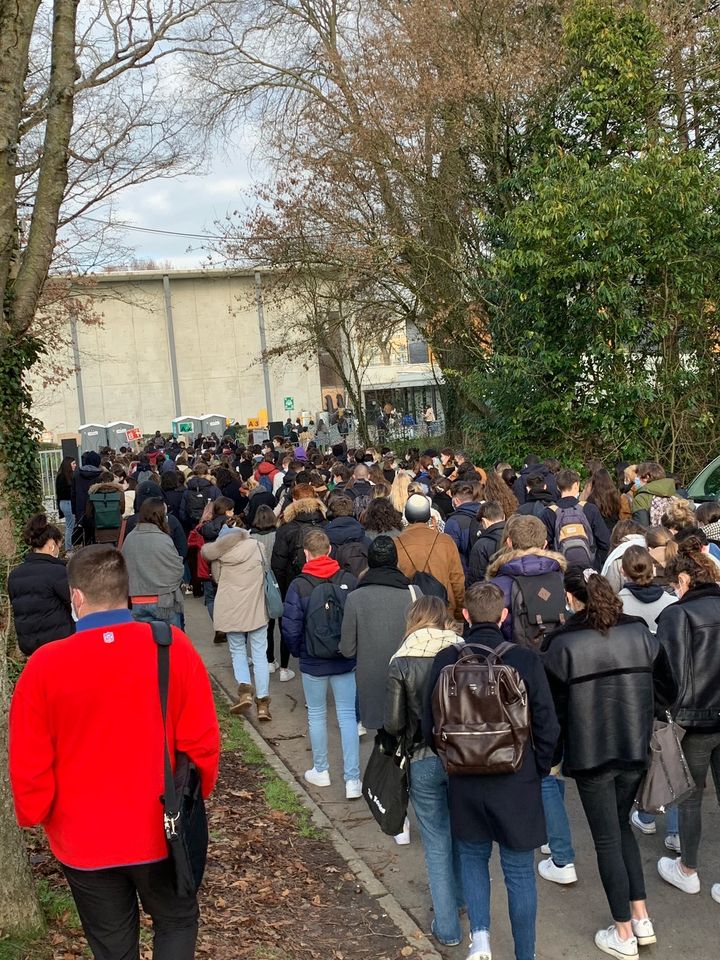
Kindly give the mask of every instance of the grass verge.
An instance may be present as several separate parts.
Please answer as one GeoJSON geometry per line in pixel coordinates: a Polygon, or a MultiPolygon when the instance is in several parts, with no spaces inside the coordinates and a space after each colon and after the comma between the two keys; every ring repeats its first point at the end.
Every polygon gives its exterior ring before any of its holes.
{"type": "MultiPolygon", "coordinates": [[[[36,889],[41,908],[47,922],[57,922],[72,932],[80,930],[81,926],[74,902],[69,890],[51,886],[47,880],[42,879],[37,882],[36,889]]],[[[24,937],[10,937],[0,939],[0,960],[49,960],[53,955],[53,948],[47,941],[45,931],[24,937]]]]}

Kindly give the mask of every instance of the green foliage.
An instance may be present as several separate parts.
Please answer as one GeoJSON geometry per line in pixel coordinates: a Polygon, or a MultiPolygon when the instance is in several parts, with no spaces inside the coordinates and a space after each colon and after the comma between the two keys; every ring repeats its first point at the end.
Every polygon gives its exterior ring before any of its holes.
{"type": "Polygon", "coordinates": [[[36,338],[26,337],[20,340],[7,343],[0,354],[0,474],[5,502],[12,518],[18,543],[21,529],[28,517],[42,507],[42,491],[37,458],[37,443],[42,424],[30,415],[31,391],[26,381],[26,374],[45,351],[44,345],[36,338]]]}

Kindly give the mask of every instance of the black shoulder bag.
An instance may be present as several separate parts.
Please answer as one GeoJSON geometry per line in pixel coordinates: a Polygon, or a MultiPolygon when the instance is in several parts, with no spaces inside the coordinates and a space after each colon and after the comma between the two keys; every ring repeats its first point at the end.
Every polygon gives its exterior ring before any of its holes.
{"type": "Polygon", "coordinates": [[[199,774],[196,766],[185,752],[177,752],[175,756],[175,771],[173,775],[167,737],[167,712],[170,672],[170,647],[172,643],[171,627],[165,622],[155,621],[151,625],[154,640],[157,646],[158,680],[164,737],[164,794],[161,798],[164,810],[163,821],[170,859],[174,868],[176,893],[181,897],[194,897],[201,884],[206,864],[208,843],[208,827],[199,774]]]}

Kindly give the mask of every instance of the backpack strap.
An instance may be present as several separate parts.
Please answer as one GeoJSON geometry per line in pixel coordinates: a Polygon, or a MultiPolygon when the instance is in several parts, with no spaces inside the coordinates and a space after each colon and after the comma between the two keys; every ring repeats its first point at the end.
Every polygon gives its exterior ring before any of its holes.
{"type": "Polygon", "coordinates": [[[428,569],[429,561],[430,559],[440,533],[436,531],[436,534],[425,562],[422,572],[429,572],[428,569]]]}
{"type": "Polygon", "coordinates": [[[400,545],[403,549],[415,572],[415,573],[419,572],[417,568],[400,538],[398,538],[395,542],[400,545]]]}
{"type": "Polygon", "coordinates": [[[417,597],[416,590],[413,584],[409,584],[409,590],[412,600],[413,604],[417,599],[417,597]]]}

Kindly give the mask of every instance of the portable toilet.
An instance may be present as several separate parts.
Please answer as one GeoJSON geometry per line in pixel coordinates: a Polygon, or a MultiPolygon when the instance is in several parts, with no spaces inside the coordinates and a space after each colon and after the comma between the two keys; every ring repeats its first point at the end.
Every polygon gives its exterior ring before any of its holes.
{"type": "Polygon", "coordinates": [[[221,440],[227,430],[227,419],[225,415],[213,414],[206,414],[201,417],[201,432],[203,436],[207,437],[214,432],[221,440]]]}
{"type": "Polygon", "coordinates": [[[201,418],[190,416],[174,418],[171,423],[173,435],[177,438],[191,441],[201,433],[202,433],[201,418]]]}
{"type": "Polygon", "coordinates": [[[106,428],[107,431],[108,445],[117,450],[122,446],[127,446],[129,442],[126,435],[127,431],[135,428],[135,424],[124,421],[116,421],[108,424],[106,428]]]}
{"type": "Polygon", "coordinates": [[[108,446],[108,439],[107,428],[103,425],[91,423],[80,426],[78,429],[81,439],[80,447],[81,454],[93,451],[98,451],[102,448],[108,446]]]}

